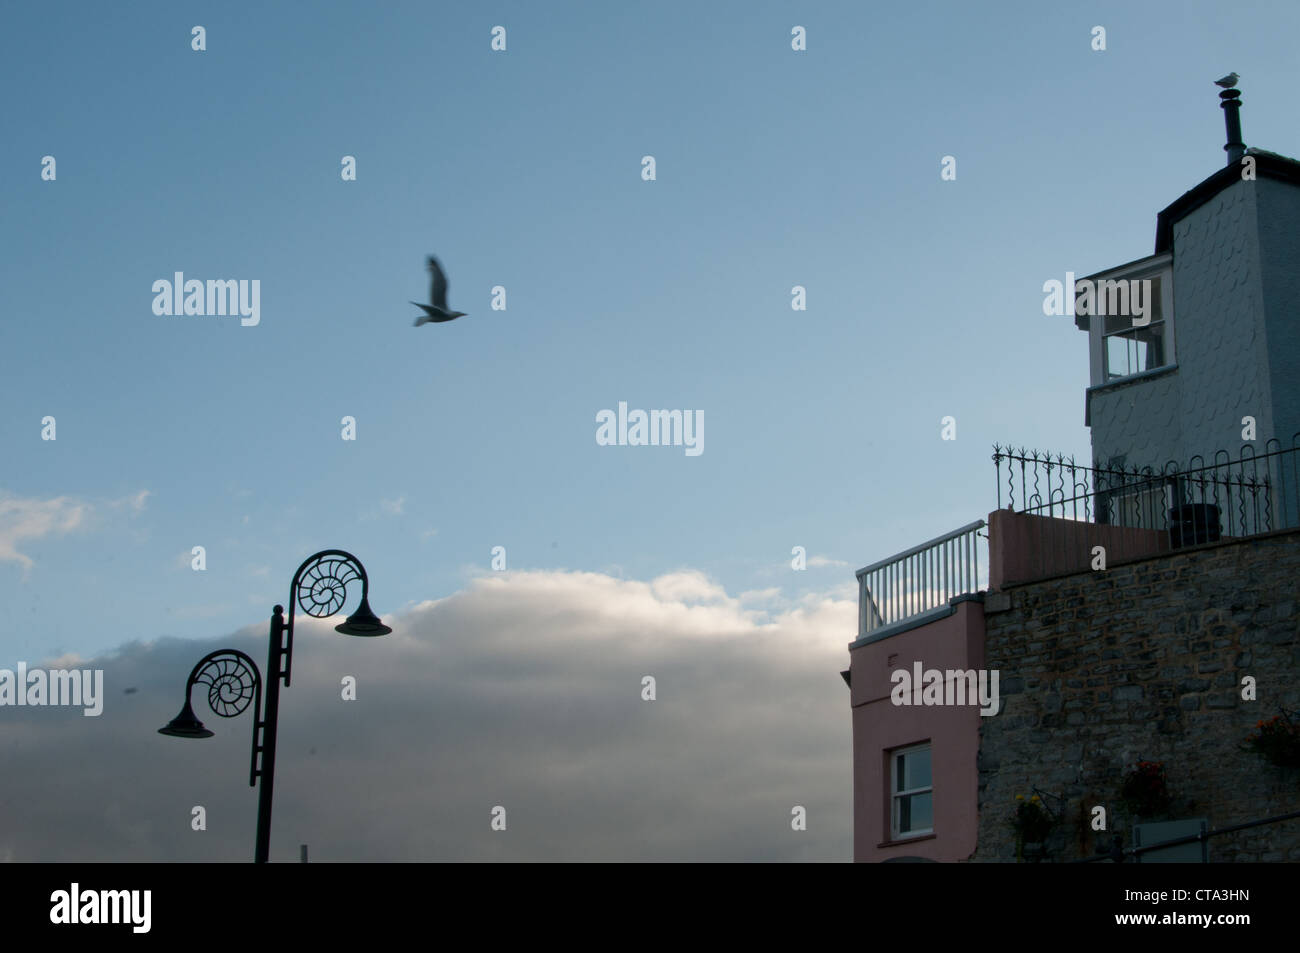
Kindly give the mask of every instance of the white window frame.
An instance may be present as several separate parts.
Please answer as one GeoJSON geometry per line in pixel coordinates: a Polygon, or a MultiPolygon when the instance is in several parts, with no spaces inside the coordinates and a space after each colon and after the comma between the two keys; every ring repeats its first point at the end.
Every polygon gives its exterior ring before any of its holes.
{"type": "Polygon", "coordinates": [[[889,754],[890,762],[889,780],[890,792],[890,840],[897,841],[933,834],[933,827],[900,831],[899,826],[899,806],[902,798],[928,793],[931,795],[931,810],[932,824],[934,815],[933,776],[934,768],[932,746],[930,740],[923,743],[892,750],[889,754]],[[931,751],[930,785],[903,791],[897,791],[899,763],[900,757],[923,751],[931,751]]]}
{"type": "MultiPolygon", "coordinates": [[[[1087,277],[1095,284],[1105,281],[1156,279],[1160,282],[1161,314],[1158,320],[1153,317],[1149,326],[1164,324],[1165,350],[1159,367],[1109,377],[1107,338],[1114,336],[1105,334],[1105,315],[1088,315],[1090,349],[1090,377],[1093,388],[1119,382],[1176,365],[1175,314],[1173,279],[1172,252],[1166,252],[1087,277]]],[[[1076,286],[1082,279],[1076,279],[1076,286]]]]}

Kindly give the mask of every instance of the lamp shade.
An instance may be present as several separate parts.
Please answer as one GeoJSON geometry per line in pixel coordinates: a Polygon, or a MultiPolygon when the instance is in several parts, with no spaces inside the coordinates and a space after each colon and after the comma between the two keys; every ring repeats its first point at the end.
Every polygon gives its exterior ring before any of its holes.
{"type": "Polygon", "coordinates": [[[335,627],[336,632],[349,635],[367,637],[381,636],[391,633],[392,629],[384,624],[370,609],[367,598],[363,596],[357,610],[342,623],[335,627]]]}
{"type": "Polygon", "coordinates": [[[214,736],[213,732],[209,730],[197,719],[187,698],[183,708],[177,716],[163,728],[159,729],[159,734],[185,738],[205,738],[214,736]]]}

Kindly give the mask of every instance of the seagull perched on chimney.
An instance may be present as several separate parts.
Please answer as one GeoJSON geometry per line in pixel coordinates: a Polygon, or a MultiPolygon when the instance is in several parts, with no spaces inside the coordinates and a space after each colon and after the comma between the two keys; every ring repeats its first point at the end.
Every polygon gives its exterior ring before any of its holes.
{"type": "Polygon", "coordinates": [[[427,256],[427,268],[432,276],[432,282],[430,295],[431,301],[430,306],[411,301],[426,313],[416,318],[414,326],[418,327],[427,323],[438,323],[450,321],[467,313],[449,310],[447,303],[448,282],[440,265],[435,257],[427,256]]]}
{"type": "Polygon", "coordinates": [[[1215,84],[1225,89],[1235,87],[1238,82],[1240,77],[1236,72],[1233,72],[1220,79],[1215,81],[1215,84]]]}

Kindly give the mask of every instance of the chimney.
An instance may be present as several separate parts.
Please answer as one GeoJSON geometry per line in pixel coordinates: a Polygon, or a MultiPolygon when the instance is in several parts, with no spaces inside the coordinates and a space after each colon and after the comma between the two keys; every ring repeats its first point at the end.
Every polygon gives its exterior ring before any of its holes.
{"type": "Polygon", "coordinates": [[[1245,154],[1246,148],[1242,138],[1240,119],[1240,90],[1234,87],[1226,89],[1220,93],[1221,107],[1224,111],[1227,140],[1224,148],[1227,153],[1227,165],[1231,166],[1239,162],[1245,154]]]}

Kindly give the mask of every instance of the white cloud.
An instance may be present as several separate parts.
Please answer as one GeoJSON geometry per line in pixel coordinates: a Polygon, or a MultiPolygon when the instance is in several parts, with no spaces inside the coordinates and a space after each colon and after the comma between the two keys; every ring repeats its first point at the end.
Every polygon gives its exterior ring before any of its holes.
{"type": "Polygon", "coordinates": [[[80,656],[75,653],[64,653],[56,657],[41,662],[39,667],[49,670],[60,669],[82,668],[87,666],[87,660],[80,656]]]}
{"type": "Polygon", "coordinates": [[[715,602],[726,598],[725,592],[721,586],[711,580],[702,572],[692,570],[671,573],[660,576],[650,583],[655,595],[663,599],[687,602],[715,602]]]}
{"type": "Polygon", "coordinates": [[[850,564],[846,561],[834,559],[828,557],[817,555],[808,558],[808,566],[813,568],[834,567],[848,567],[850,564]]]}
{"type": "Polygon", "coordinates": [[[142,512],[145,506],[147,499],[152,495],[152,491],[146,490],[141,490],[134,494],[114,500],[109,501],[109,506],[115,509],[126,506],[131,508],[134,513],[138,513],[142,512]]]}
{"type": "MultiPolygon", "coordinates": [[[[316,860],[849,860],[852,852],[851,723],[848,696],[840,678],[857,618],[853,601],[807,594],[794,607],[770,612],[750,611],[702,573],[686,570],[644,582],[585,572],[527,571],[489,574],[471,580],[463,591],[383,617],[395,632],[379,639],[346,638],[332,631],[335,621],[298,616],[291,687],[282,690],[271,860],[294,861],[303,842],[316,860]],[[797,803],[809,809],[808,831],[792,833],[789,810],[797,803]],[[508,809],[508,831],[492,833],[488,813],[498,803],[508,809]],[[341,701],[340,679],[357,678],[357,701],[341,701]],[[657,678],[657,701],[640,699],[644,675],[657,678]]],[[[105,669],[105,712],[96,719],[57,709],[10,709],[0,734],[20,772],[6,776],[6,831],[0,847],[19,861],[246,861],[251,853],[257,801],[247,782],[250,712],[230,721],[210,712],[204,691],[194,692],[194,711],[217,736],[195,743],[156,734],[180,707],[182,687],[195,661],[218,647],[240,648],[263,664],[267,625],[261,620],[217,641],[132,643],[91,664],[105,669]],[[191,837],[189,807],[208,806],[208,832],[191,837]]]]}
{"type": "Polygon", "coordinates": [[[400,496],[393,500],[381,499],[380,504],[382,510],[390,515],[402,515],[405,501],[405,496],[400,496]]]}
{"type": "Polygon", "coordinates": [[[67,533],[82,527],[92,509],[90,504],[67,497],[58,497],[46,500],[19,497],[0,491],[0,560],[17,562],[29,570],[34,560],[17,549],[21,540],[39,540],[51,535],[67,533]]]}
{"type": "Polygon", "coordinates": [[[99,521],[95,518],[105,510],[131,509],[132,516],[142,512],[152,491],[142,490],[124,497],[102,501],[97,504],[67,496],[49,498],[23,497],[0,490],[0,561],[18,562],[27,572],[34,564],[32,558],[18,549],[21,543],[39,540],[76,531],[90,531],[99,521]]]}

